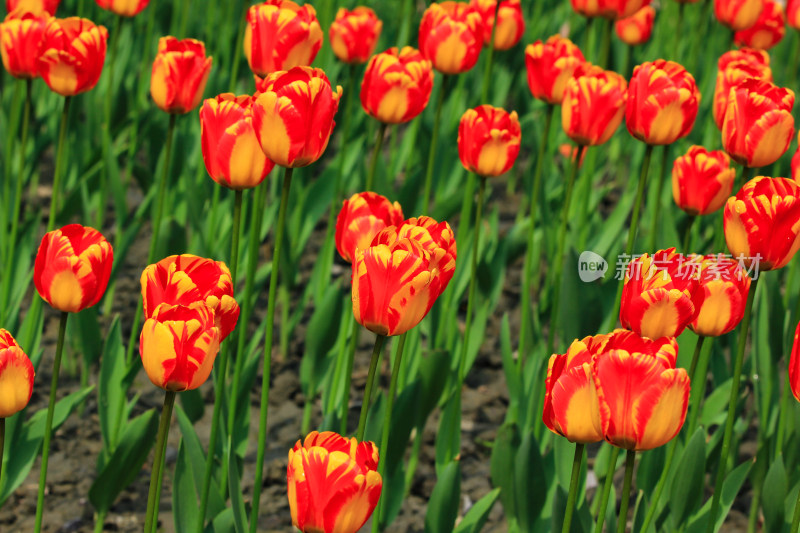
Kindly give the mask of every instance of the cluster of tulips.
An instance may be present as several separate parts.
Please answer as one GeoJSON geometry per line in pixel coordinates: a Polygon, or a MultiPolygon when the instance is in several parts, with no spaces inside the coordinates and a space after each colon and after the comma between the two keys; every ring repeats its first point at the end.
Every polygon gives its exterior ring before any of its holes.
{"type": "MultiPolygon", "coordinates": [[[[153,384],[166,391],[151,475],[144,531],[156,532],[165,453],[176,393],[199,388],[215,372],[214,408],[198,513],[203,530],[214,463],[232,467],[231,435],[243,362],[243,342],[253,306],[235,300],[244,193],[261,185],[276,165],[283,168],[268,290],[256,464],[249,522],[236,527],[257,530],[266,446],[268,396],[278,280],[293,171],[317,163],[327,150],[338,115],[342,123],[339,150],[346,149],[358,65],[365,65],[359,95],[364,112],[379,124],[363,190],[344,200],[341,170],[334,188],[339,216],[329,224],[339,256],[351,266],[353,340],[361,326],[376,335],[355,436],[348,438],[347,418],[356,343],[352,341],[335,362],[345,377],[339,431],[311,431],[288,452],[287,493],[293,525],[304,532],[356,533],[374,513],[373,530],[386,527],[381,501],[386,465],[390,428],[406,334],[422,322],[446,290],[456,271],[456,234],[448,222],[428,217],[436,203],[433,181],[443,102],[453,78],[474,68],[486,47],[487,81],[491,78],[493,52],[514,49],[526,32],[521,0],[431,3],[421,16],[417,48],[406,46],[374,54],[384,24],[371,8],[339,9],[327,35],[333,54],[350,68],[350,83],[343,89],[312,65],[325,38],[313,6],[286,0],[269,0],[247,8],[240,38],[255,83],[251,94],[224,93],[203,100],[212,64],[202,41],[160,37],[150,79],[152,103],[169,115],[163,172],[157,179],[151,241],[132,330],[137,337],[142,366],[153,384]],[[201,154],[209,177],[235,194],[229,263],[184,253],[157,260],[177,117],[199,109],[201,154]],[[441,77],[418,215],[407,219],[400,204],[374,192],[375,174],[388,127],[413,121],[427,108],[433,92],[436,71],[441,77]],[[364,438],[384,342],[398,336],[379,446],[364,438]],[[222,344],[236,330],[238,343],[222,344]]],[[[546,342],[549,357],[543,398],[533,398],[547,429],[577,444],[562,531],[570,531],[586,444],[605,441],[614,447],[599,506],[606,510],[620,448],[628,451],[617,531],[625,532],[636,453],[670,444],[665,467],[650,501],[641,532],[653,525],[683,426],[693,435],[705,393],[709,360],[705,341],[740,328],[727,415],[708,521],[708,532],[716,528],[732,439],[748,332],[759,275],[786,266],[800,248],[800,150],[792,161],[792,178],[749,176],[754,169],[770,166],[788,151],[794,137],[793,91],[774,85],[768,50],[784,38],[786,23],[800,30],[800,1],[750,0],[712,0],[716,19],[731,30],[731,42],[739,47],[720,56],[711,110],[724,150],[693,146],[671,165],[674,203],[689,216],[681,248],[658,249],[652,226],[646,254],[634,253],[653,149],[661,146],[667,163],[670,146],[692,132],[702,99],[694,77],[681,64],[663,59],[643,62],[628,75],[607,69],[612,29],[631,48],[650,40],[656,12],[648,0],[570,0],[577,14],[606,20],[605,37],[594,65],[570,39],[557,35],[529,44],[523,53],[531,96],[545,103],[545,120],[525,205],[530,217],[522,280],[520,365],[543,365],[528,358],[533,344],[546,342]],[[646,145],[624,255],[627,259],[610,318],[624,327],[566,344],[558,321],[571,206],[582,161],[590,147],[607,144],[624,120],[631,136],[646,145]],[[536,235],[552,119],[559,105],[563,130],[575,145],[566,148],[572,166],[565,181],[553,265],[546,274],[552,289],[548,339],[535,339],[526,331],[541,276],[536,235]],[[697,218],[724,209],[712,254],[692,253],[697,218]],[[689,370],[678,367],[678,337],[687,327],[699,337],[689,370]],[[736,195],[736,173],[731,162],[742,166],[736,195]]],[[[43,442],[35,531],[41,531],[58,378],[69,316],[99,303],[111,283],[113,246],[94,228],[72,223],[56,229],[67,148],[68,111],[71,99],[97,86],[106,60],[108,31],[85,18],[56,18],[59,0],[7,0],[8,15],[0,27],[0,50],[6,71],[28,83],[20,146],[25,147],[32,80],[40,76],[53,92],[64,97],[47,230],[36,255],[33,282],[42,300],[61,313],[43,442]]],[[[458,124],[458,155],[469,175],[464,203],[476,203],[463,338],[469,339],[477,304],[476,285],[487,181],[511,171],[521,150],[522,130],[517,112],[483,103],[464,111],[458,124]]],[[[34,384],[34,366],[9,332],[0,328],[0,446],[5,420],[27,406],[34,384]]],[[[149,6],[149,0],[95,0],[99,6],[121,17],[133,17],[149,6]]],[[[800,401],[800,324],[788,368],[788,385],[800,401]]],[[[456,358],[456,396],[460,395],[470,363],[465,339],[456,358]]],[[[605,513],[598,513],[595,530],[602,531],[605,513]]],[[[653,225],[658,226],[661,201],[657,200],[653,225]]],[[[657,189],[661,191],[668,165],[664,164],[657,189]]],[[[799,504],[792,531],[800,526],[799,504]]],[[[19,188],[13,217],[19,217],[19,188]]]]}

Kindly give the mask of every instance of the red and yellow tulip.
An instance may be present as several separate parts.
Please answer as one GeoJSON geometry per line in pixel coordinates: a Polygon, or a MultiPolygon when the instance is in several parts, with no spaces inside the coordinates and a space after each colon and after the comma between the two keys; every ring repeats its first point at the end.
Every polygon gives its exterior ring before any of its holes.
{"type": "Polygon", "coordinates": [[[0,328],[0,418],[11,417],[26,407],[32,395],[35,372],[30,360],[7,330],[0,328]]]}
{"type": "Polygon", "coordinates": [[[364,250],[369,247],[376,235],[382,230],[389,226],[395,226],[401,224],[404,218],[400,204],[396,202],[393,203],[383,196],[373,192],[364,192],[355,194],[343,202],[343,206],[338,215],[336,224],[335,239],[336,248],[342,258],[350,264],[357,250],[364,250]]]}
{"type": "Polygon", "coordinates": [[[329,30],[329,41],[333,51],[337,58],[346,63],[359,64],[367,62],[375,49],[382,30],[383,23],[370,7],[360,6],[350,10],[341,7],[337,12],[336,17],[329,30]]]}
{"type": "Polygon", "coordinates": [[[796,329],[788,369],[789,382],[793,395],[800,402],[800,322],[796,329]]]}
{"type": "MultiPolygon", "coordinates": [[[[500,5],[496,27],[494,31],[494,40],[492,46],[497,50],[507,50],[515,46],[521,39],[525,31],[525,22],[520,0],[500,0],[500,5]]],[[[471,5],[479,12],[483,25],[483,40],[486,45],[492,44],[492,34],[495,23],[495,12],[497,8],[497,0],[471,0],[471,5]]]]}
{"type": "Polygon", "coordinates": [[[581,64],[585,63],[585,59],[580,49],[570,40],[559,35],[553,35],[546,42],[538,41],[526,47],[525,55],[528,85],[533,96],[550,104],[561,105],[567,84],[581,64]]]}
{"type": "Polygon", "coordinates": [[[725,111],[729,95],[730,89],[749,78],[756,78],[772,82],[772,74],[769,55],[765,51],[748,48],[737,49],[725,53],[719,59],[713,107],[713,116],[717,126],[721,131],[723,124],[725,111]]]}
{"type": "Polygon", "coordinates": [[[54,16],[61,0],[6,0],[6,8],[8,13],[17,16],[21,16],[27,13],[37,16],[47,13],[52,16],[54,16]]]}
{"type": "Polygon", "coordinates": [[[263,181],[275,165],[268,159],[262,150],[254,129],[252,112],[253,99],[250,95],[236,96],[230,93],[226,93],[205,101],[200,111],[201,137],[201,145],[204,162],[207,170],[212,179],[221,185],[234,190],[241,190],[255,187],[263,181]]]}
{"type": "Polygon", "coordinates": [[[33,277],[34,284],[41,297],[54,308],[60,311],[76,313],[98,303],[104,294],[110,277],[113,260],[113,251],[111,246],[98,230],[76,224],[70,224],[59,229],[46,233],[42,240],[35,259],[33,277]]]}
{"type": "Polygon", "coordinates": [[[650,5],[650,0],[570,0],[573,10],[584,16],[591,17],[603,17],[611,19],[617,19],[629,17],[644,7],[650,5]]]}
{"type": "Polygon", "coordinates": [[[615,23],[615,32],[620,40],[630,46],[639,46],[649,41],[652,34],[655,15],[655,10],[650,6],[646,6],[641,9],[629,17],[618,19],[615,23]]]}
{"type": "Polygon", "coordinates": [[[371,58],[366,69],[361,86],[360,99],[364,110],[371,116],[384,123],[395,124],[408,122],[421,113],[428,104],[433,86],[434,79],[431,62],[423,57],[419,51],[411,47],[405,47],[401,50],[392,48],[371,58]]]}
{"type": "Polygon", "coordinates": [[[303,533],[356,533],[370,517],[380,498],[383,480],[377,470],[379,456],[377,447],[371,442],[359,442],[354,438],[348,439],[332,432],[322,432],[312,431],[302,442],[298,441],[288,455],[287,480],[287,493],[293,525],[303,533]]]}
{"type": "Polygon", "coordinates": [[[419,30],[419,48],[424,57],[430,60],[435,69],[445,74],[458,74],[470,70],[477,62],[483,43],[483,24],[480,15],[476,9],[467,3],[451,1],[446,1],[439,3],[433,3],[424,12],[419,30]]]}
{"type": "Polygon", "coordinates": [[[721,208],[732,193],[735,180],[735,169],[730,167],[730,159],[724,151],[718,150],[709,152],[704,147],[695,145],[691,147],[686,154],[677,158],[674,162],[672,172],[672,186],[673,198],[678,207],[692,216],[709,214],[721,208]]]}
{"type": "Polygon", "coordinates": [[[741,259],[746,268],[751,268],[755,262],[759,271],[778,269],[786,265],[800,248],[800,186],[790,179],[759,176],[747,182],[734,197],[729,198],[725,206],[723,221],[726,240],[728,247],[735,259],[741,259]]]}
{"type": "Polygon", "coordinates": [[[251,70],[257,75],[262,77],[274,72],[288,70],[298,66],[310,66],[322,46],[323,32],[317,19],[315,10],[309,3],[301,6],[291,0],[267,0],[251,7],[247,12],[247,25],[244,38],[244,52],[251,70]]]}
{"type": "Polygon", "coordinates": [[[699,267],[699,289],[694,293],[693,300],[697,314],[689,326],[696,334],[704,336],[720,336],[733,330],[742,321],[750,288],[751,280],[738,261],[719,254],[702,257],[699,267]]]}
{"type": "Polygon", "coordinates": [[[0,56],[6,70],[14,77],[24,79],[31,79],[39,76],[38,67],[38,57],[41,52],[45,28],[51,16],[45,12],[39,15],[27,13],[19,15],[11,14],[0,24],[0,56]]]}
{"type": "Polygon", "coordinates": [[[800,0],[788,0],[786,11],[786,21],[788,26],[796,30],[800,31],[800,0]]]}
{"type": "Polygon", "coordinates": [[[156,105],[161,109],[169,113],[178,114],[185,114],[196,108],[201,102],[212,64],[212,57],[206,57],[205,46],[203,42],[193,39],[180,40],[170,35],[159,40],[158,51],[152,67],[151,86],[151,95],[156,105]]]}
{"type": "Polygon", "coordinates": [[[463,114],[459,124],[458,143],[459,156],[463,166],[469,171],[484,177],[496,177],[511,169],[519,153],[521,141],[521,130],[516,111],[509,112],[486,104],[473,109],[469,109],[463,114]]]}
{"type": "Polygon", "coordinates": [[[764,0],[714,0],[714,12],[718,21],[729,28],[734,31],[739,31],[747,29],[753,26],[757,21],[764,7],[764,0]]]}
{"type": "Polygon", "coordinates": [[[96,26],[91,20],[75,17],[63,19],[53,18],[49,19],[44,31],[43,41],[37,63],[39,73],[50,89],[63,96],[73,96],[91,90],[97,83],[101,74],[106,53],[108,32],[104,26],[96,26]]]}
{"type": "Polygon", "coordinates": [[[110,11],[117,15],[128,17],[132,17],[138,14],[148,6],[150,0],[95,0],[98,6],[102,8],[110,11]]]}
{"type": "Polygon", "coordinates": [[[791,178],[800,186],[800,148],[798,148],[791,160],[791,178]]]}
{"type": "Polygon", "coordinates": [[[567,84],[562,105],[562,126],[568,136],[579,145],[590,146],[603,144],[610,138],[619,126],[625,113],[625,104],[627,83],[623,77],[612,71],[607,71],[593,65],[583,64],[567,84]]]}
{"type": "Polygon", "coordinates": [[[786,31],[786,18],[782,5],[778,2],[774,0],[764,0],[764,8],[755,24],[750,28],[736,32],[734,40],[737,45],[749,47],[764,50],[769,50],[781,41],[785,35],[786,31]]]}

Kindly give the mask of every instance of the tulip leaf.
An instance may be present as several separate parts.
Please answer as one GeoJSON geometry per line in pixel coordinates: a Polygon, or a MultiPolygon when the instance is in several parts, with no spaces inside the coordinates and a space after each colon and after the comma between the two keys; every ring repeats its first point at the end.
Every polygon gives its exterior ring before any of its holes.
{"type": "Polygon", "coordinates": [[[102,470],[98,474],[89,491],[89,498],[95,508],[99,511],[108,511],[122,490],[135,480],[148,456],[155,441],[159,421],[155,410],[150,410],[130,421],[123,431],[118,445],[102,470]]]}
{"type": "Polygon", "coordinates": [[[308,399],[316,395],[317,389],[327,371],[332,358],[326,356],[336,344],[339,328],[339,321],[331,318],[340,317],[346,312],[342,305],[341,291],[338,283],[329,285],[326,289],[322,304],[315,309],[308,324],[308,334],[306,338],[305,354],[301,361],[300,378],[304,393],[308,399]]]}
{"type": "Polygon", "coordinates": [[[120,429],[127,421],[120,418],[125,404],[127,387],[122,386],[126,372],[125,351],[123,347],[119,316],[117,315],[112,322],[103,347],[98,384],[98,412],[104,452],[109,455],[113,453],[118,441],[120,429]]]}
{"type": "Polygon", "coordinates": [[[453,531],[455,522],[459,509],[461,490],[460,486],[461,480],[460,462],[456,460],[449,463],[442,470],[435,485],[430,498],[425,518],[425,533],[449,533],[453,531]]]}
{"type": "Polygon", "coordinates": [[[490,465],[491,481],[493,486],[501,489],[500,497],[507,517],[517,517],[517,497],[521,496],[515,491],[515,480],[514,459],[520,444],[519,442],[518,429],[515,424],[504,424],[498,431],[491,454],[490,465]]]}
{"type": "Polygon", "coordinates": [[[636,488],[644,490],[646,494],[652,495],[664,469],[666,458],[666,446],[661,446],[640,454],[641,458],[637,467],[636,474],[636,488]]]}
{"type": "Polygon", "coordinates": [[[683,452],[678,456],[670,493],[669,503],[675,526],[682,525],[695,509],[702,499],[704,485],[705,467],[705,432],[704,428],[698,428],[692,436],[683,452]]]}
{"type": "Polygon", "coordinates": [[[509,411],[518,405],[520,392],[522,386],[521,381],[521,376],[517,364],[514,360],[511,347],[510,328],[508,314],[504,313],[501,325],[500,340],[500,348],[505,379],[508,388],[509,402],[509,411]]]}
{"type": "MultiPolygon", "coordinates": [[[[723,489],[721,494],[719,511],[714,529],[715,532],[719,531],[733,504],[735,498],[745,481],[753,465],[753,461],[749,460],[739,465],[727,475],[723,483],[723,489]]],[[[686,530],[687,533],[701,533],[705,531],[708,523],[710,510],[712,500],[710,497],[695,516],[686,530]]]]}
{"type": "Polygon", "coordinates": [[[763,483],[761,498],[761,503],[764,515],[765,523],[764,533],[779,533],[784,529],[785,507],[785,500],[788,489],[788,479],[782,455],[780,453],[775,461],[770,466],[763,483]]]}
{"type": "Polygon", "coordinates": [[[466,513],[461,521],[455,529],[454,533],[480,533],[482,530],[495,503],[499,497],[501,489],[497,488],[489,492],[474,504],[466,513]]]}
{"type": "MultiPolygon", "coordinates": [[[[233,512],[234,524],[236,533],[245,533],[247,530],[247,515],[241,489],[240,477],[235,453],[228,453],[228,486],[231,499],[231,505],[233,512]]],[[[231,443],[230,436],[228,445],[230,450],[231,443]]]]}
{"type": "Polygon", "coordinates": [[[185,442],[183,438],[179,445],[172,486],[173,522],[176,533],[196,533],[199,519],[200,519],[198,511],[199,503],[195,490],[196,476],[202,476],[202,471],[194,471],[187,455],[185,442]]]}
{"type": "Polygon", "coordinates": [[[540,515],[546,499],[546,494],[549,480],[544,480],[542,474],[544,470],[543,460],[539,452],[539,446],[531,429],[523,439],[516,453],[514,464],[514,484],[513,489],[517,495],[523,498],[525,503],[517,506],[516,519],[523,531],[531,531],[536,518],[540,515]]]}

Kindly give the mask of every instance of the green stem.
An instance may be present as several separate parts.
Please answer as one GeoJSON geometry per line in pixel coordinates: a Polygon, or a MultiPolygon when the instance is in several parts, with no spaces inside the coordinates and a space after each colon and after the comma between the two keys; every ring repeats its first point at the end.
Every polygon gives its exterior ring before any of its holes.
{"type": "Polygon", "coordinates": [[[491,38],[488,45],[488,49],[484,74],[480,102],[484,104],[489,104],[489,91],[492,84],[492,73],[495,50],[494,44],[497,27],[498,16],[501,4],[501,0],[496,0],[494,16],[492,25],[491,38]]]}
{"type": "Polygon", "coordinates": [[[58,382],[58,378],[61,364],[66,329],[69,313],[62,311],[60,317],[59,327],[57,341],[49,398],[45,429],[42,447],[42,455],[38,491],[35,524],[35,533],[41,533],[44,505],[45,489],[52,431],[52,427],[58,382]]]}
{"type": "Polygon", "coordinates": [[[790,530],[791,533],[798,533],[800,530],[800,492],[798,492],[798,499],[795,505],[795,509],[793,515],[792,524],[790,530]]]}
{"type": "MultiPolygon", "coordinates": [[[[400,336],[394,362],[390,381],[390,385],[384,417],[384,423],[382,429],[381,444],[379,450],[380,454],[379,456],[378,471],[382,479],[385,479],[386,463],[388,456],[389,439],[392,420],[392,416],[393,406],[396,395],[399,375],[401,368],[401,362],[408,331],[400,336]]],[[[378,505],[378,511],[375,517],[373,517],[373,525],[372,529],[373,533],[381,531],[386,527],[383,521],[383,500],[379,500],[378,505]]]]}
{"type": "Polygon", "coordinates": [[[635,460],[636,450],[628,450],[626,456],[625,476],[620,504],[620,509],[617,527],[617,533],[625,533],[627,522],[627,518],[632,480],[635,460]]]}
{"type": "Polygon", "coordinates": [[[174,134],[176,120],[177,114],[170,114],[166,139],[165,152],[161,176],[158,185],[158,194],[152,229],[152,235],[148,255],[148,264],[152,264],[155,259],[162,222],[168,178],[170,166],[170,160],[174,134]]]}
{"type": "MultiPolygon", "coordinates": [[[[474,226],[473,243],[472,247],[470,276],[469,280],[468,299],[465,321],[465,328],[461,353],[459,364],[459,385],[463,384],[466,374],[466,362],[469,344],[470,334],[475,297],[477,276],[477,270],[480,248],[480,230],[482,223],[482,216],[486,185],[486,178],[478,175],[479,183],[479,189],[474,226]]],[[[459,386],[459,394],[462,387],[459,386]]]]}
{"type": "Polygon", "coordinates": [[[116,16],[108,55],[108,81],[106,86],[106,90],[104,104],[104,113],[105,121],[103,129],[103,140],[102,145],[104,165],[100,173],[99,195],[95,226],[98,230],[102,231],[104,223],[106,200],[108,193],[108,169],[105,163],[112,149],[111,126],[113,95],[114,97],[114,76],[119,38],[123,16],[116,16]]]}
{"type": "Polygon", "coordinates": [[[693,227],[698,217],[695,215],[690,215],[684,232],[682,252],[686,254],[690,253],[691,235],[693,227]]]}
{"type": "Polygon", "coordinates": [[[442,110],[450,77],[447,75],[443,75],[442,82],[439,93],[435,110],[434,121],[429,150],[429,154],[425,179],[421,208],[422,212],[426,213],[430,213],[431,209],[431,194],[434,168],[437,155],[437,148],[442,110]]]}
{"type": "Polygon", "coordinates": [[[368,413],[378,364],[386,336],[378,334],[376,338],[371,359],[360,413],[356,439],[359,442],[363,441],[367,418],[368,413]]]}
{"type": "Polygon", "coordinates": [[[609,58],[611,46],[611,40],[614,24],[614,19],[604,19],[605,25],[603,29],[603,34],[602,38],[598,65],[604,68],[609,68],[609,58]]]}
{"type": "Polygon", "coordinates": [[[175,399],[176,392],[172,391],[166,391],[154,453],[154,461],[151,475],[147,506],[145,527],[144,529],[145,533],[150,533],[157,526],[159,506],[157,500],[158,487],[160,477],[164,464],[164,458],[171,417],[175,399]]]}
{"type": "Polygon", "coordinates": [[[555,331],[557,328],[559,308],[560,289],[564,259],[564,255],[566,244],[566,237],[569,214],[575,183],[582,156],[587,147],[583,145],[579,145],[569,178],[566,187],[564,203],[562,210],[561,222],[559,230],[554,268],[553,291],[553,298],[551,305],[550,328],[548,334],[548,353],[552,353],[555,345],[555,331]]]}
{"type": "Polygon", "coordinates": [[[709,517],[709,521],[706,529],[707,533],[713,533],[715,529],[723,483],[727,472],[727,463],[730,450],[734,427],[736,406],[738,398],[744,355],[751,317],[759,276],[752,280],[750,291],[741,325],[739,340],[734,365],[734,371],[727,416],[716,480],[709,517]]]}
{"type": "Polygon", "coordinates": [[[255,533],[257,526],[259,510],[259,504],[263,479],[263,470],[266,447],[266,436],[272,347],[274,330],[275,307],[278,284],[278,274],[281,256],[287,209],[293,168],[285,167],[279,210],[278,222],[274,235],[275,243],[274,245],[268,297],[267,320],[265,326],[265,341],[263,359],[259,427],[257,450],[257,456],[251,516],[249,527],[250,533],[255,533]]]}
{"type": "Polygon", "coordinates": [[[47,232],[52,231],[55,227],[55,222],[58,211],[58,204],[60,193],[62,168],[64,164],[65,143],[69,112],[70,105],[72,98],[68,96],[64,98],[64,104],[60,124],[56,158],[53,180],[52,193],[49,215],[47,226],[47,232]]]}
{"type": "Polygon", "coordinates": [[[236,93],[236,86],[238,79],[238,73],[241,60],[240,54],[242,53],[243,45],[243,40],[246,28],[246,11],[249,9],[251,2],[247,1],[244,4],[245,13],[241,15],[239,25],[236,42],[235,46],[231,52],[231,56],[230,61],[231,65],[230,84],[229,91],[236,93]]]}
{"type": "Polygon", "coordinates": [[[613,485],[613,479],[620,450],[621,449],[612,445],[612,450],[602,492],[594,533],[602,533],[604,523],[606,515],[606,509],[608,505],[611,489],[613,485]]]}
{"type": "Polygon", "coordinates": [[[573,514],[576,503],[583,454],[585,445],[581,443],[576,443],[571,475],[570,484],[564,519],[562,526],[562,533],[569,533],[573,514]]]}
{"type": "MultiPolygon", "coordinates": [[[[637,188],[637,193],[631,219],[624,258],[630,260],[633,251],[639,219],[639,215],[642,205],[653,148],[653,145],[647,145],[637,188]]],[[[613,310],[611,316],[615,322],[619,312],[624,281],[624,275],[619,282],[613,310]]]]}
{"type": "Polygon", "coordinates": [[[633,63],[634,47],[629,45],[625,45],[624,66],[621,72],[626,79],[630,78],[632,74],[631,65],[633,63]]]}
{"type": "Polygon", "coordinates": [[[648,249],[652,252],[657,250],[656,246],[662,203],[662,193],[668,168],[669,156],[669,151],[670,145],[664,145],[662,153],[662,163],[656,188],[655,201],[653,208],[653,216],[651,222],[651,230],[648,249]]]}
{"type": "Polygon", "coordinates": [[[706,385],[706,380],[708,369],[712,342],[707,342],[704,347],[699,358],[697,367],[691,377],[690,381],[692,388],[690,399],[689,413],[685,426],[687,430],[687,436],[690,438],[697,426],[699,415],[699,407],[705,395],[706,385]]]}
{"type": "Polygon", "coordinates": [[[101,510],[96,513],[95,520],[95,524],[94,533],[102,533],[104,530],[104,522],[107,515],[107,510],[101,510]]]}
{"type": "MultiPolygon", "coordinates": [[[[777,457],[783,450],[786,421],[788,414],[791,409],[789,404],[791,395],[790,393],[791,387],[789,379],[788,372],[785,372],[784,386],[781,392],[780,404],[780,408],[778,416],[778,425],[776,430],[775,445],[775,453],[774,458],[777,459],[777,457]]],[[[793,324],[796,322],[790,322],[793,324]]]]}
{"type": "Polygon", "coordinates": [[[365,191],[372,191],[374,186],[374,180],[380,153],[388,124],[384,123],[381,123],[371,158],[370,166],[365,185],[365,191]]]}
{"type": "Polygon", "coordinates": [[[535,225],[536,219],[539,209],[539,198],[541,187],[541,179],[543,171],[543,161],[546,153],[555,106],[548,103],[546,110],[544,131],[541,138],[531,187],[529,191],[531,198],[529,209],[530,226],[528,232],[527,247],[524,265],[521,301],[521,323],[518,353],[518,367],[523,368],[527,354],[526,336],[531,312],[531,281],[534,271],[538,274],[538,268],[535,268],[540,258],[534,255],[535,225]]]}
{"type": "Polygon", "coordinates": [[[352,331],[347,355],[345,371],[345,378],[343,394],[343,399],[340,406],[341,412],[341,429],[340,434],[343,435],[347,434],[348,417],[351,388],[352,373],[354,365],[354,360],[357,344],[357,340],[360,334],[361,329],[361,325],[357,322],[353,315],[352,320],[352,331]]]}
{"type": "Polygon", "coordinates": [[[689,373],[690,383],[694,383],[696,376],[696,371],[700,357],[701,351],[707,337],[703,335],[699,335],[696,343],[691,362],[690,367],[689,373]]]}

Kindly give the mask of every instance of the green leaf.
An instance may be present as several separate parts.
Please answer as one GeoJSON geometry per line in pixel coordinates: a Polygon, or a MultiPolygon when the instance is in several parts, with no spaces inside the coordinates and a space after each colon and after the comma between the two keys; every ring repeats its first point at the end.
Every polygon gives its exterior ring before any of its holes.
{"type": "MultiPolygon", "coordinates": [[[[228,464],[229,468],[228,472],[228,486],[231,499],[231,506],[233,510],[233,514],[235,529],[236,533],[245,533],[247,530],[247,516],[241,490],[241,486],[236,457],[235,453],[228,453],[228,464]]],[[[231,444],[229,436],[229,450],[231,444]]]]}
{"type": "Polygon", "coordinates": [[[495,503],[499,497],[501,489],[496,488],[484,496],[479,500],[468,510],[463,519],[456,528],[454,533],[480,533],[482,530],[495,503]]]}
{"type": "Polygon", "coordinates": [[[517,451],[514,463],[514,489],[516,494],[525,500],[526,504],[517,506],[517,522],[523,531],[531,531],[536,518],[540,515],[545,503],[548,484],[542,477],[544,470],[543,460],[539,452],[539,447],[532,429],[523,439],[517,451]]]}
{"type": "Polygon", "coordinates": [[[124,411],[127,387],[122,386],[126,372],[125,351],[123,347],[119,316],[116,316],[111,325],[103,347],[98,384],[98,415],[105,454],[113,453],[118,441],[120,429],[127,421],[120,418],[124,411]]]}
{"type": "Polygon", "coordinates": [[[761,498],[761,503],[763,510],[765,521],[765,527],[764,531],[767,533],[779,533],[784,529],[785,507],[784,502],[788,489],[788,479],[782,455],[783,454],[779,454],[776,460],[772,462],[763,483],[761,498]]]}
{"type": "MultiPolygon", "coordinates": [[[[729,512],[735,498],[747,477],[753,465],[753,461],[751,460],[741,464],[728,474],[723,484],[722,494],[720,498],[720,507],[714,530],[715,532],[719,531],[723,523],[729,512]]],[[[712,501],[710,497],[690,523],[686,533],[702,533],[706,531],[712,501]]]]}
{"type": "Polygon", "coordinates": [[[677,466],[670,492],[670,499],[669,503],[676,525],[681,525],[691,514],[702,500],[704,484],[705,468],[705,432],[704,428],[698,428],[681,454],[678,458],[677,466]]]}
{"type": "Polygon", "coordinates": [[[154,444],[158,426],[158,418],[155,410],[150,410],[129,422],[122,434],[119,444],[107,462],[103,470],[99,472],[89,491],[89,498],[96,510],[101,511],[108,511],[122,490],[136,479],[154,444]]]}
{"type": "Polygon", "coordinates": [[[515,483],[514,458],[520,446],[517,425],[505,424],[498,430],[490,461],[490,468],[492,485],[501,489],[500,498],[507,516],[517,517],[517,497],[521,496],[515,491],[515,483]]]}
{"type": "Polygon", "coordinates": [[[172,486],[173,522],[176,533],[196,533],[199,519],[198,509],[199,505],[195,490],[196,476],[202,476],[202,471],[195,472],[188,458],[185,442],[183,439],[179,446],[172,486]]]}
{"type": "Polygon", "coordinates": [[[341,293],[338,284],[331,284],[326,289],[321,305],[316,308],[309,322],[306,337],[305,353],[302,359],[300,371],[300,378],[304,393],[308,399],[316,395],[318,385],[322,380],[332,359],[326,356],[336,343],[339,327],[339,322],[331,317],[341,317],[343,313],[341,293]]]}
{"type": "Polygon", "coordinates": [[[453,531],[459,508],[461,489],[460,491],[461,474],[459,461],[453,461],[444,468],[435,485],[429,501],[425,519],[425,533],[449,533],[453,531]]]}

